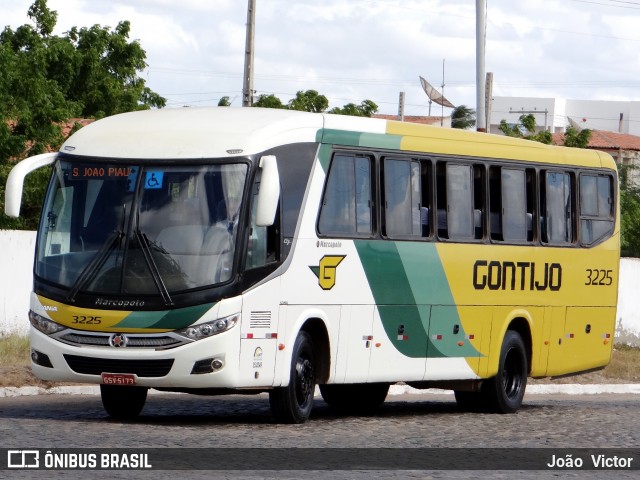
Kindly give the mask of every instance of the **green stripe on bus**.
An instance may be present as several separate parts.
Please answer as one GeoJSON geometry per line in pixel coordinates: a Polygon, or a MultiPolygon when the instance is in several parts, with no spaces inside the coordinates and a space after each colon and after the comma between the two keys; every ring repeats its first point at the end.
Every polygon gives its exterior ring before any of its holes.
{"type": "Polygon", "coordinates": [[[374,133],[348,131],[329,129],[323,129],[318,131],[316,136],[316,140],[325,144],[366,147],[388,149],[399,150],[403,136],[374,133]]]}
{"type": "Polygon", "coordinates": [[[203,314],[216,304],[214,303],[199,305],[168,311],[141,311],[133,312],[113,327],[128,328],[170,329],[173,330],[184,328],[189,326],[202,317],[203,314]]]}
{"type": "Polygon", "coordinates": [[[467,342],[461,347],[452,341],[433,341],[431,334],[447,335],[453,331],[454,325],[460,326],[456,338],[464,338],[465,334],[456,308],[431,308],[439,305],[450,306],[455,305],[441,261],[433,244],[422,242],[417,243],[407,242],[356,240],[355,245],[366,275],[386,333],[393,345],[403,354],[412,358],[429,357],[476,357],[481,354],[467,342]]]}

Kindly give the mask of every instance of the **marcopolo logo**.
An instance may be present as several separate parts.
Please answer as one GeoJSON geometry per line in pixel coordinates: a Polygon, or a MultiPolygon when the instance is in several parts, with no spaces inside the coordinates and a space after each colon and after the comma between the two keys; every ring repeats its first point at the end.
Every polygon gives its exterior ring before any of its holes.
{"type": "Polygon", "coordinates": [[[318,266],[310,266],[310,268],[317,278],[318,278],[320,287],[324,290],[329,290],[334,287],[336,280],[336,271],[338,266],[346,257],[346,255],[326,255],[321,258],[318,266]]]}

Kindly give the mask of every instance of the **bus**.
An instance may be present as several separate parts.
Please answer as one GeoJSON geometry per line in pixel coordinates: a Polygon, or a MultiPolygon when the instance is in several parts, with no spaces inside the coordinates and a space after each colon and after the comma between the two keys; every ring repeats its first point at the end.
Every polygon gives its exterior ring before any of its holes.
{"type": "Polygon", "coordinates": [[[372,411],[383,403],[391,385],[400,382],[418,389],[451,389],[461,410],[513,413],[521,406],[528,378],[557,377],[603,368],[610,360],[615,329],[620,241],[617,170],[611,156],[597,151],[551,146],[515,138],[378,119],[268,109],[223,107],[150,110],[117,115],[94,122],[70,136],[58,151],[27,158],[14,166],[6,185],[6,214],[19,215],[23,179],[30,171],[50,164],[52,171],[37,235],[29,318],[32,368],[35,375],[44,380],[99,384],[103,406],[112,418],[131,419],[141,414],[149,389],[199,394],[268,393],[271,411],[277,422],[302,423],[309,418],[317,390],[331,408],[356,412],[372,411]]]}

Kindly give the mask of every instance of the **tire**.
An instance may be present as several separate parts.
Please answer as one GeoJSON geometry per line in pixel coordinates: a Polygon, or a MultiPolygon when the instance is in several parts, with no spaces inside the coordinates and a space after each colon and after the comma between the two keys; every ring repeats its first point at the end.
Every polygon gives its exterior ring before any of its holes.
{"type": "Polygon", "coordinates": [[[517,332],[509,329],[505,335],[501,349],[498,372],[497,376],[484,382],[482,392],[488,411],[495,413],[515,413],[521,406],[527,384],[528,366],[528,356],[523,340],[517,332]]]}
{"type": "Polygon", "coordinates": [[[307,332],[300,331],[294,344],[288,386],[275,388],[269,392],[269,400],[272,414],[278,423],[297,424],[304,423],[309,417],[312,409],[316,383],[313,342],[307,332]]]}
{"type": "Polygon", "coordinates": [[[389,384],[383,383],[368,383],[366,384],[330,384],[320,385],[320,392],[325,402],[331,407],[337,410],[358,414],[374,412],[385,401],[389,388],[389,384]]]}
{"type": "Polygon", "coordinates": [[[100,385],[101,396],[103,407],[110,417],[121,420],[131,420],[136,418],[140,413],[145,405],[148,389],[147,387],[124,386],[108,385],[100,385]]]}

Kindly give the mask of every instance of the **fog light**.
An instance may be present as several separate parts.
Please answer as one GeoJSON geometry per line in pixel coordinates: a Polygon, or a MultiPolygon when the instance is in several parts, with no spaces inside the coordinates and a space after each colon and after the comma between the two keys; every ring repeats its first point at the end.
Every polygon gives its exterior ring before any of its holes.
{"type": "Polygon", "coordinates": [[[222,361],[222,360],[216,358],[215,357],[211,363],[211,366],[213,370],[217,370],[221,369],[224,365],[222,361]]]}
{"type": "Polygon", "coordinates": [[[48,356],[45,354],[32,349],[31,352],[31,359],[34,364],[49,368],[54,368],[48,356]]]}

